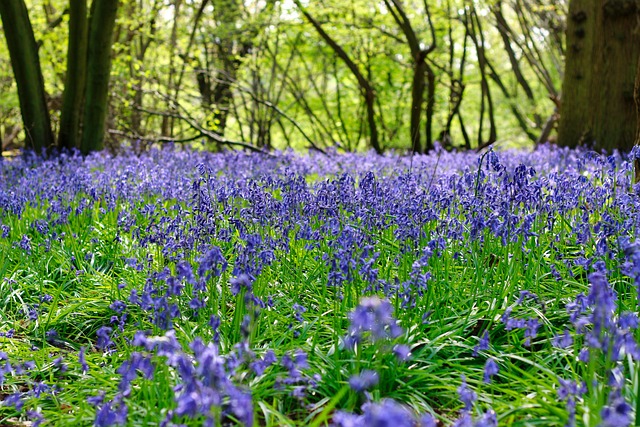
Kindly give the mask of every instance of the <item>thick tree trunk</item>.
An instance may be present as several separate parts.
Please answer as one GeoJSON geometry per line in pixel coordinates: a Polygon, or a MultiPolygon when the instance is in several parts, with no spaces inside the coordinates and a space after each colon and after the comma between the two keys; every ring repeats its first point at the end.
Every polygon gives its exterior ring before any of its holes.
{"type": "Polygon", "coordinates": [[[27,8],[23,0],[0,0],[0,17],[2,21],[17,87],[27,144],[36,151],[53,146],[54,140],[50,122],[50,117],[45,98],[44,85],[38,54],[37,46],[29,18],[27,8]]]}
{"type": "Polygon", "coordinates": [[[637,6],[635,0],[571,0],[567,20],[566,43],[566,60],[558,141],[560,145],[572,147],[583,144],[594,144],[594,148],[608,150],[619,149],[629,151],[634,143],[637,123],[633,95],[636,67],[640,52],[640,33],[634,30],[637,24],[637,6]]]}
{"type": "Polygon", "coordinates": [[[80,147],[80,126],[82,114],[82,104],[85,88],[87,60],[87,43],[88,25],[86,0],[75,0],[70,2],[69,32],[66,76],[58,139],[58,147],[64,148],[80,147]]]}
{"type": "MultiPolygon", "coordinates": [[[[640,57],[637,61],[637,66],[635,82],[634,89],[634,98],[636,110],[636,129],[635,140],[634,144],[637,146],[640,146],[640,57]]],[[[640,159],[636,158],[634,161],[635,173],[635,183],[640,182],[640,159]]],[[[640,18],[640,9],[637,14],[640,18]]]]}
{"type": "Polygon", "coordinates": [[[108,91],[111,63],[112,38],[118,6],[118,0],[94,0],[92,4],[89,28],[87,62],[87,75],[83,130],[81,145],[81,150],[83,154],[102,149],[104,140],[105,124],[108,108],[108,91]]]}
{"type": "Polygon", "coordinates": [[[411,112],[410,117],[410,131],[412,151],[415,153],[422,153],[422,147],[420,131],[420,124],[423,108],[424,93],[426,85],[425,81],[426,67],[427,65],[424,59],[424,53],[420,52],[419,57],[415,58],[413,66],[414,68],[413,72],[411,112]]]}

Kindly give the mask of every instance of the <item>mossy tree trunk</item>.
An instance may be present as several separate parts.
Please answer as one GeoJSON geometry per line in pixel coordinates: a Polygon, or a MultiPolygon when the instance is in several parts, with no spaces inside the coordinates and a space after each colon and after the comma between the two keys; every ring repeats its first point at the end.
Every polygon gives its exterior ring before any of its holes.
{"type": "Polygon", "coordinates": [[[80,147],[83,154],[102,149],[104,140],[105,125],[108,109],[108,92],[111,63],[112,40],[119,0],[93,0],[89,20],[87,59],[87,72],[82,137],[80,147]]]}
{"type": "Polygon", "coordinates": [[[84,92],[86,80],[88,23],[86,0],[71,0],[70,5],[69,30],[67,64],[63,102],[58,140],[58,147],[63,148],[80,147],[80,129],[84,92]]]}
{"type": "Polygon", "coordinates": [[[560,145],[572,147],[584,144],[591,145],[598,150],[630,150],[634,144],[637,122],[633,95],[637,61],[640,53],[640,32],[635,30],[637,23],[637,0],[571,0],[567,19],[566,38],[566,58],[558,141],[560,145]]]}
{"type": "Polygon", "coordinates": [[[29,147],[39,152],[43,149],[53,146],[54,142],[49,113],[46,102],[43,78],[40,65],[37,46],[28,14],[27,8],[23,0],[0,0],[0,13],[17,87],[26,140],[29,147]]]}
{"type": "MultiPolygon", "coordinates": [[[[108,108],[108,89],[111,66],[111,54],[112,40],[119,0],[92,0],[90,17],[87,17],[87,0],[70,0],[70,12],[67,69],[58,143],[61,148],[79,147],[84,154],[102,149],[108,108]]],[[[0,14],[18,89],[21,110],[28,145],[36,150],[52,147],[54,143],[50,117],[45,98],[44,85],[35,39],[24,0],[0,0],[0,14]]]]}

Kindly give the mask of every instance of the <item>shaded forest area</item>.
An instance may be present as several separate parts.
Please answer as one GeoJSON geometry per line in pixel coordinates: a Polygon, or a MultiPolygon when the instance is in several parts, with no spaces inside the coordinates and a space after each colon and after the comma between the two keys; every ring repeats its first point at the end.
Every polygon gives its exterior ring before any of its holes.
{"type": "Polygon", "coordinates": [[[437,142],[448,149],[480,149],[497,143],[520,146],[552,141],[564,146],[590,145],[597,149],[630,149],[639,137],[640,92],[640,6],[637,0],[437,0],[326,1],[222,0],[9,0],[0,2],[0,11],[6,43],[0,43],[0,134],[3,152],[24,146],[37,149],[77,148],[84,152],[131,145],[140,150],[153,144],[170,142],[196,144],[211,150],[233,147],[255,150],[294,148],[357,150],[429,152],[437,142]]]}

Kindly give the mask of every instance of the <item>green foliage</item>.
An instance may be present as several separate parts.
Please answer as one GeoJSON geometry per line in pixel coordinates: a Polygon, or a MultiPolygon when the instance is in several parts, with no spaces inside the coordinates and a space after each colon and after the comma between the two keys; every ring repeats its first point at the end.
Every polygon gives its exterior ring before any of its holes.
{"type": "MultiPolygon", "coordinates": [[[[106,133],[106,146],[117,148],[116,134],[149,143],[170,140],[195,140],[206,136],[201,129],[221,136],[210,148],[218,148],[224,140],[241,141],[265,148],[305,148],[312,144],[324,147],[333,146],[350,151],[370,148],[365,109],[358,82],[292,3],[219,1],[201,3],[181,0],[144,2],[129,0],[122,2],[114,31],[109,106],[106,133]]],[[[483,20],[484,49],[492,68],[487,71],[498,130],[498,143],[510,145],[527,144],[528,135],[538,135],[555,106],[547,97],[558,95],[562,63],[563,5],[540,0],[498,2],[486,1],[474,3],[474,10],[483,20]],[[521,72],[533,92],[529,99],[516,78],[492,11],[499,5],[511,28],[510,44],[521,72]]],[[[405,36],[383,2],[373,3],[359,0],[347,3],[335,1],[311,2],[306,8],[365,74],[375,90],[375,120],[383,148],[405,150],[410,148],[409,130],[413,61],[405,36]]],[[[482,135],[478,138],[482,100],[478,54],[465,31],[464,21],[471,8],[466,2],[455,0],[430,4],[431,27],[422,1],[401,2],[422,48],[436,43],[427,60],[435,75],[432,140],[448,129],[454,146],[465,146],[461,122],[453,114],[458,90],[463,87],[460,118],[471,142],[488,139],[486,111],[482,135]]],[[[60,101],[64,88],[68,25],[67,3],[61,0],[27,3],[39,49],[48,99],[60,101]]],[[[16,101],[8,99],[3,102],[7,122],[17,122],[16,101]]],[[[60,102],[50,102],[55,130],[58,126],[60,102]]],[[[0,67],[0,76],[10,76],[10,69],[0,67]]],[[[424,128],[426,118],[423,113],[420,126],[424,128]]],[[[10,90],[5,97],[17,96],[10,90]]]]}

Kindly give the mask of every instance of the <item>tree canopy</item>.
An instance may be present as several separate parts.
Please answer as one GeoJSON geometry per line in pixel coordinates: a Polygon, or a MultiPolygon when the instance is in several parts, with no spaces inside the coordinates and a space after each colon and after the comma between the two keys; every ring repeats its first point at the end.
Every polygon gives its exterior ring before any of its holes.
{"type": "Polygon", "coordinates": [[[597,149],[630,149],[638,132],[633,88],[637,77],[638,13],[636,1],[534,0],[441,0],[433,3],[425,0],[340,1],[136,0],[107,1],[13,0],[0,4],[5,43],[0,44],[0,54],[12,61],[0,63],[0,133],[4,150],[24,145],[33,148],[77,148],[86,153],[106,147],[115,150],[125,142],[141,148],[161,142],[196,143],[213,150],[230,147],[258,150],[280,149],[401,150],[426,153],[438,143],[448,149],[478,149],[497,143],[515,145],[537,144],[550,140],[569,146],[590,145],[597,149]]]}

